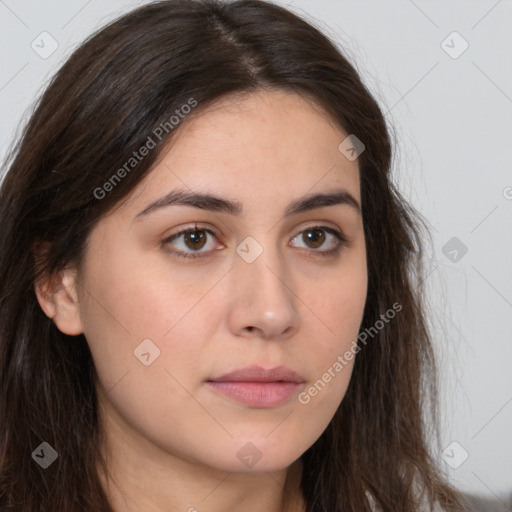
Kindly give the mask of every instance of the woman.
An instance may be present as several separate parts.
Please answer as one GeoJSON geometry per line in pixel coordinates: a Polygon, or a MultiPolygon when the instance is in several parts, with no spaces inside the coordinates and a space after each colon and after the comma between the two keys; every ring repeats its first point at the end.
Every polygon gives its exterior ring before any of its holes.
{"type": "Polygon", "coordinates": [[[0,191],[0,219],[3,244],[0,251],[1,505],[5,511],[266,511],[271,512],[464,510],[464,498],[445,481],[428,446],[435,427],[435,364],[422,301],[421,219],[390,182],[391,144],[383,114],[350,63],[323,34],[286,9],[261,1],[174,0],[148,4],[103,27],[76,50],[52,80],[8,160],[10,166],[0,191]]]}

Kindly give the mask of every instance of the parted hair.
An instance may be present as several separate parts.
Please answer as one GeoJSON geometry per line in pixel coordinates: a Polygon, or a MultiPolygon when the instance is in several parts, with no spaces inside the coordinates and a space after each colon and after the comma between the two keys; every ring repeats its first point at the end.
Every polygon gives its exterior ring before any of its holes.
{"type": "Polygon", "coordinates": [[[97,30],[71,54],[44,90],[21,133],[8,152],[0,194],[0,504],[2,512],[114,512],[97,474],[101,459],[94,363],[84,335],[67,336],[41,311],[33,287],[40,275],[54,273],[83,258],[91,228],[132,191],[150,170],[174,131],[166,131],[161,138],[153,137],[156,147],[100,199],[97,192],[138,148],[190,98],[198,102],[190,116],[224,97],[273,88],[299,94],[321,107],[346,133],[353,134],[366,145],[358,159],[368,270],[368,291],[361,329],[371,326],[397,301],[403,309],[358,352],[348,389],[330,424],[315,443],[302,455],[303,471],[301,484],[308,512],[370,512],[375,507],[384,512],[414,512],[437,504],[447,510],[462,510],[460,494],[447,481],[433,453],[437,409],[436,368],[422,285],[425,221],[401,195],[391,179],[393,155],[390,129],[378,104],[338,44],[304,18],[283,7],[261,0],[170,0],[150,3],[131,11],[97,30]],[[57,451],[59,457],[45,470],[30,455],[44,441],[57,451]],[[45,252],[36,258],[34,247],[41,242],[47,243],[45,252]]]}

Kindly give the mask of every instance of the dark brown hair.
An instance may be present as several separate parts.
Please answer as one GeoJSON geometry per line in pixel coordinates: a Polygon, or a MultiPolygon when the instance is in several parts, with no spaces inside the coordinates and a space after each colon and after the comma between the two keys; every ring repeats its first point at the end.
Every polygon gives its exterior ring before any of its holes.
{"type": "Polygon", "coordinates": [[[262,1],[171,0],[152,3],[136,9],[96,32],[71,55],[46,88],[21,135],[6,159],[7,172],[0,190],[0,500],[1,511],[112,511],[97,474],[100,461],[95,370],[85,336],[65,336],[41,310],[34,292],[34,280],[81,261],[91,228],[135,188],[149,171],[173,133],[170,129],[161,139],[153,137],[156,146],[113,186],[105,187],[117,169],[147,142],[149,136],[194,97],[197,113],[220,98],[264,89],[280,89],[300,94],[321,106],[347,133],[354,135],[366,145],[359,162],[369,281],[362,329],[372,326],[396,301],[402,305],[401,311],[358,352],[348,390],[332,421],[318,440],[304,453],[302,487],[309,512],[370,512],[370,499],[384,512],[412,512],[420,509],[419,490],[423,490],[425,504],[439,503],[449,510],[460,510],[460,495],[446,481],[430,451],[430,438],[436,431],[436,372],[421,286],[423,253],[420,216],[401,196],[390,179],[392,152],[390,137],[381,109],[337,45],[306,21],[282,7],[262,1]],[[57,450],[58,459],[45,471],[30,456],[43,441],[57,450]],[[43,258],[36,262],[33,249],[40,239],[49,242],[43,258]],[[99,197],[97,189],[109,190],[99,197]]]}

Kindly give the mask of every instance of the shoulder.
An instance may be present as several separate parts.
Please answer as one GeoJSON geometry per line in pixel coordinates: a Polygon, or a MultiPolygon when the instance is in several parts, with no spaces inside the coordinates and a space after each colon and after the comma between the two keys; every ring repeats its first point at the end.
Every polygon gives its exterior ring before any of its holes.
{"type": "Polygon", "coordinates": [[[512,502],[512,495],[507,499],[494,498],[466,493],[463,495],[466,512],[504,512],[511,510],[512,502]]]}
{"type": "MultiPolygon", "coordinates": [[[[512,512],[512,492],[508,498],[503,498],[503,499],[462,492],[461,494],[465,512],[512,512]]],[[[370,493],[367,493],[368,498],[374,512],[381,512],[370,493]]],[[[434,512],[447,512],[444,508],[437,504],[434,508],[434,512]]],[[[430,510],[430,508],[425,505],[425,511],[430,510]]]]}

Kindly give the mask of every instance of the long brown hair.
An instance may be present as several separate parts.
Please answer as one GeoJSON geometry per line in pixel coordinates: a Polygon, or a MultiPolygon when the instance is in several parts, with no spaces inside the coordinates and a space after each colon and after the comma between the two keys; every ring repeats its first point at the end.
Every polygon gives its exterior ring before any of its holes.
{"type": "Polygon", "coordinates": [[[96,471],[100,462],[95,370],[85,336],[65,336],[41,310],[34,291],[35,279],[81,261],[92,226],[132,191],[152,167],[165,143],[172,139],[173,129],[156,131],[194,97],[197,112],[224,96],[272,87],[297,93],[316,101],[347,133],[355,135],[366,147],[358,158],[368,267],[368,293],[361,330],[372,327],[393,304],[399,302],[402,311],[360,348],[346,395],[324,434],[303,454],[302,488],[309,512],[368,512],[372,501],[384,512],[420,511],[419,489],[426,504],[440,503],[448,510],[461,510],[460,494],[446,482],[431,453],[430,441],[436,417],[436,372],[421,287],[424,223],[391,182],[392,146],[386,122],[378,105],[355,70],[333,42],[306,21],[282,7],[259,0],[240,0],[228,3],[211,0],[174,0],[149,3],[108,24],[85,41],[54,76],[5,162],[7,171],[0,190],[0,500],[2,511],[112,511],[96,471]],[[146,143],[151,133],[155,147],[112,185],[112,175],[146,143]],[[33,452],[46,441],[59,455],[47,470],[34,462],[33,452]],[[38,240],[48,242],[41,260],[36,261],[33,249],[38,240]]]}

